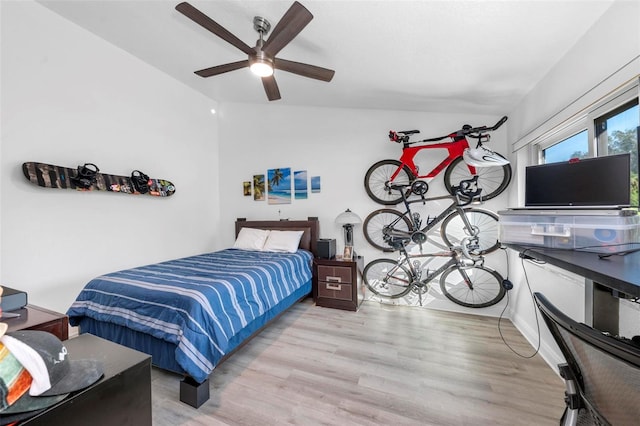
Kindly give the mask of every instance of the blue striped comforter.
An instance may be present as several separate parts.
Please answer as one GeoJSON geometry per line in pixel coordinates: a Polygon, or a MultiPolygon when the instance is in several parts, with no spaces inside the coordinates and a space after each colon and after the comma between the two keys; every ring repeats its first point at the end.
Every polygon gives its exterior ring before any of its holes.
{"type": "Polygon", "coordinates": [[[248,325],[311,280],[312,254],[301,249],[296,254],[260,252],[227,249],[221,251],[184,258],[112,273],[95,278],[86,285],[68,311],[70,324],[76,326],[84,316],[126,327],[172,343],[176,345],[176,360],[185,371],[199,382],[205,381],[222,356],[231,350],[230,339],[248,325]]]}

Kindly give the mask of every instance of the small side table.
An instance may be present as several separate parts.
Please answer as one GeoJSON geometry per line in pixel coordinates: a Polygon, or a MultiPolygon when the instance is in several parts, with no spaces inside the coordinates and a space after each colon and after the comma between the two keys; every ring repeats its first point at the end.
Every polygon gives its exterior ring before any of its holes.
{"type": "Polygon", "coordinates": [[[18,317],[5,319],[2,321],[8,324],[8,332],[23,330],[34,330],[45,331],[54,334],[59,340],[63,341],[68,339],[68,317],[64,314],[56,312],[37,306],[29,304],[25,307],[11,312],[21,315],[18,317]]]}
{"type": "Polygon", "coordinates": [[[364,266],[364,259],[361,255],[352,260],[330,259],[322,259],[318,258],[314,259],[313,268],[313,295],[316,305],[320,306],[347,310],[356,311],[364,297],[362,285],[362,273],[364,266]]]}

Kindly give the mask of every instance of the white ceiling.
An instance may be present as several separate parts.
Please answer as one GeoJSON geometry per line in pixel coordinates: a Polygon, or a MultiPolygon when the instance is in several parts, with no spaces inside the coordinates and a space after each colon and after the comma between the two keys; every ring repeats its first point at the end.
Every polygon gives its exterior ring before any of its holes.
{"type": "MultiPolygon", "coordinates": [[[[562,1],[524,0],[484,1],[300,0],[315,17],[276,57],[335,69],[335,79],[327,83],[276,70],[276,77],[282,97],[276,104],[402,110],[504,114],[510,111],[599,18],[610,6],[613,0],[574,0],[562,1]]],[[[209,97],[217,101],[268,103],[260,80],[244,69],[208,78],[197,77],[193,71],[247,58],[245,54],[174,10],[178,0],[132,1],[77,1],[40,0],[39,3],[209,97]]],[[[273,28],[294,0],[239,1],[235,0],[194,1],[189,2],[252,47],[258,37],[253,27],[253,16],[267,17],[273,28]]]]}

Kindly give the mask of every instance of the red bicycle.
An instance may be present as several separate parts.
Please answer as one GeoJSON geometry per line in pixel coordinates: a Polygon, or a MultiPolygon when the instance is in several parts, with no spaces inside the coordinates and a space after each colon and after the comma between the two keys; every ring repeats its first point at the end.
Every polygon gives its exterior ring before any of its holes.
{"type": "MultiPolygon", "coordinates": [[[[386,205],[396,205],[403,200],[402,196],[392,189],[391,184],[410,186],[416,179],[429,179],[435,177],[445,168],[444,183],[448,192],[453,195],[454,189],[460,182],[477,176],[477,184],[481,191],[474,199],[474,201],[488,200],[497,196],[507,188],[511,180],[512,172],[509,162],[505,157],[484,147],[482,143],[490,141],[490,135],[486,132],[495,131],[508,120],[505,116],[492,127],[485,126],[475,127],[466,124],[459,130],[444,136],[416,141],[409,141],[411,135],[418,134],[420,130],[390,131],[389,136],[391,142],[403,143],[402,154],[399,160],[383,160],[372,165],[366,173],[364,183],[367,194],[376,202],[386,205]],[[437,149],[447,149],[449,155],[429,173],[421,175],[414,161],[416,154],[423,149],[437,149]],[[477,139],[476,148],[471,150],[467,137],[477,139]],[[448,142],[434,143],[448,138],[452,140],[448,142]],[[411,146],[418,143],[427,143],[423,145],[411,146]]],[[[406,197],[410,195],[412,191],[408,191],[406,197]]]]}

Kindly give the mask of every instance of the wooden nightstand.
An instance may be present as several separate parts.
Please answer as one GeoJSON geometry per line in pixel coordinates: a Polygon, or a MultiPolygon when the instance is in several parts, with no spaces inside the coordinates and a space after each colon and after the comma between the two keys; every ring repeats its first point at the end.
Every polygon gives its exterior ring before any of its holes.
{"type": "Polygon", "coordinates": [[[62,341],[68,340],[68,317],[63,314],[48,310],[44,308],[33,305],[27,305],[26,307],[11,312],[21,315],[19,317],[6,319],[2,321],[8,324],[8,332],[27,329],[45,331],[53,334],[62,341]]]}
{"type": "Polygon", "coordinates": [[[316,305],[320,306],[347,310],[356,311],[364,296],[362,285],[362,273],[364,266],[364,261],[363,257],[359,256],[352,261],[333,259],[322,259],[318,258],[314,259],[313,270],[313,295],[316,305]]]}

